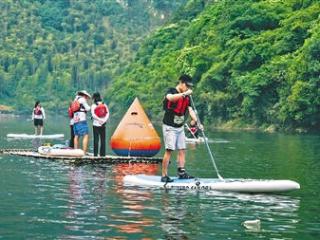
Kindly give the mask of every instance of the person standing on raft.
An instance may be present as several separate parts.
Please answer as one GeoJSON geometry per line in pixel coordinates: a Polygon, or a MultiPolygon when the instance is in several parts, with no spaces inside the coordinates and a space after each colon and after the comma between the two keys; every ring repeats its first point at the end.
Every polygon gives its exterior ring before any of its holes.
{"type": "Polygon", "coordinates": [[[76,96],[74,100],[71,105],[71,109],[73,113],[73,117],[74,143],[74,149],[78,149],[80,145],[79,143],[80,139],[81,136],[82,138],[82,148],[85,153],[87,152],[89,139],[89,131],[86,116],[88,111],[90,111],[90,106],[89,106],[87,101],[91,98],[91,96],[87,91],[83,90],[82,91],[78,91],[76,96]]]}
{"type": "Polygon", "coordinates": [[[43,107],[41,106],[40,101],[36,101],[35,105],[33,109],[32,116],[32,120],[34,121],[35,131],[35,135],[42,135],[43,133],[43,129],[45,117],[45,112],[43,107]]]}
{"type": "Polygon", "coordinates": [[[102,100],[99,92],[97,92],[93,94],[93,102],[94,102],[91,107],[91,111],[93,122],[93,128],[94,152],[94,156],[98,156],[99,140],[100,138],[100,156],[105,156],[106,154],[106,123],[109,117],[109,111],[107,106],[102,100]]]}
{"type": "Polygon", "coordinates": [[[188,174],[185,169],[185,151],[186,147],[184,127],[188,111],[190,116],[193,121],[197,122],[197,118],[195,113],[191,106],[190,96],[192,93],[191,87],[193,86],[192,79],[189,75],[181,75],[179,79],[178,85],[174,88],[169,88],[164,98],[163,103],[163,108],[165,112],[163,119],[163,135],[165,147],[165,152],[163,157],[162,166],[162,173],[161,182],[170,182],[174,181],[168,176],[168,165],[173,151],[178,150],[178,154],[177,158],[178,162],[178,177],[181,179],[190,179],[195,177],[188,174]]]}

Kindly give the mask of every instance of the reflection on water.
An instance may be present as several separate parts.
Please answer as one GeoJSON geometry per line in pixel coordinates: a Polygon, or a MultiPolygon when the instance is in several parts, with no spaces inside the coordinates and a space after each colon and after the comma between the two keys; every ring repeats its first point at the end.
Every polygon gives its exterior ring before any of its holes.
{"type": "Polygon", "coordinates": [[[168,197],[169,192],[165,192],[167,193],[161,196],[161,213],[162,217],[161,224],[161,228],[164,234],[165,239],[188,239],[188,231],[184,227],[184,220],[195,222],[195,218],[194,213],[189,213],[187,209],[189,209],[184,204],[184,199],[183,195],[178,194],[173,203],[172,199],[168,197]]]}
{"type": "MultiPolygon", "coordinates": [[[[146,202],[153,200],[153,194],[148,191],[133,191],[129,189],[124,188],[123,183],[123,177],[128,174],[139,174],[143,173],[153,175],[157,173],[159,165],[155,164],[121,164],[113,166],[113,170],[116,186],[116,192],[120,198],[123,208],[121,212],[116,214],[112,214],[111,219],[112,224],[108,224],[108,226],[116,229],[120,233],[131,234],[135,233],[144,234],[145,228],[154,225],[152,218],[145,216],[144,212],[152,210],[152,208],[146,206],[146,202]]],[[[117,235],[113,236],[117,238],[117,235]]]]}
{"type": "Polygon", "coordinates": [[[102,234],[108,232],[99,222],[103,222],[107,219],[104,211],[106,206],[105,204],[106,182],[106,168],[102,167],[96,167],[90,171],[80,167],[71,167],[69,170],[69,194],[68,207],[65,216],[69,223],[64,225],[65,229],[75,233],[72,235],[66,235],[61,237],[67,239],[72,236],[83,235],[84,233],[91,234],[102,234]]]}
{"type": "Polygon", "coordinates": [[[34,138],[36,139],[33,139],[31,140],[33,149],[37,150],[39,147],[43,145],[42,140],[40,139],[34,138]]]}
{"type": "Polygon", "coordinates": [[[76,209],[80,205],[89,207],[87,211],[88,214],[94,213],[98,213],[100,208],[103,204],[103,199],[106,188],[105,184],[106,178],[106,169],[102,168],[95,168],[94,172],[85,171],[81,168],[71,167],[69,171],[69,193],[70,198],[68,202],[69,204],[69,212],[67,213],[67,217],[76,219],[78,213],[76,209]],[[87,197],[90,196],[90,198],[87,197]]]}
{"type": "MultiPolygon", "coordinates": [[[[117,194],[120,194],[120,200],[122,203],[122,211],[118,213],[111,215],[110,221],[113,222],[107,225],[110,227],[115,228],[120,235],[118,236],[120,237],[122,233],[128,234],[137,233],[144,233],[146,227],[153,226],[153,220],[151,217],[145,216],[144,212],[148,210],[148,207],[144,203],[151,200],[153,196],[150,192],[137,192],[133,191],[119,190],[117,194]]],[[[115,233],[115,238],[117,235],[115,233]]]]}
{"type": "MultiPolygon", "coordinates": [[[[164,234],[165,239],[193,239],[202,236],[208,236],[207,239],[211,239],[211,237],[218,237],[219,239],[223,236],[228,237],[228,233],[238,237],[245,236],[245,232],[241,225],[242,221],[260,219],[262,223],[262,234],[278,234],[279,232],[286,233],[294,232],[300,220],[298,213],[300,203],[300,199],[295,197],[276,195],[267,195],[259,194],[255,195],[219,192],[172,190],[165,192],[165,190],[161,191],[152,190],[159,194],[161,204],[158,209],[161,214],[161,229],[164,234]]],[[[143,192],[147,190],[140,189],[135,192],[143,192]]]]}

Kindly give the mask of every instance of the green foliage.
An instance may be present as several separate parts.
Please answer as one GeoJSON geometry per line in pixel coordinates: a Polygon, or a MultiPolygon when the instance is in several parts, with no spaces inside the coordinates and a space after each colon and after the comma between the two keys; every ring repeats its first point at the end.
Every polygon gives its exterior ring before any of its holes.
{"type": "Polygon", "coordinates": [[[177,78],[182,73],[191,74],[197,83],[195,91],[195,99],[198,104],[198,110],[207,122],[240,122],[259,126],[274,125],[285,128],[320,129],[320,115],[319,85],[320,67],[319,14],[320,4],[316,1],[258,1],[254,0],[242,1],[190,1],[176,13],[172,21],[162,28],[152,34],[139,49],[135,62],[117,79],[109,90],[109,94],[117,93],[114,100],[123,104],[128,97],[128,90],[134,82],[136,96],[147,98],[145,105],[150,112],[157,114],[161,112],[161,101],[167,87],[176,85],[177,78]]]}
{"type": "Polygon", "coordinates": [[[134,98],[138,96],[151,116],[160,118],[162,111],[161,103],[167,88],[175,86],[180,73],[191,74],[196,84],[194,97],[200,115],[208,123],[234,122],[259,126],[271,125],[286,128],[320,129],[320,62],[320,41],[319,2],[315,0],[300,1],[248,0],[244,1],[186,0],[177,1],[161,0],[126,0],[120,1],[102,0],[84,1],[62,0],[43,0],[25,1],[5,0],[0,2],[0,13],[2,30],[0,34],[0,95],[1,101],[13,103],[19,108],[29,108],[37,98],[50,108],[65,108],[76,90],[84,88],[90,91],[100,90],[112,108],[112,112],[123,112],[131,103],[134,98]]]}
{"type": "Polygon", "coordinates": [[[85,89],[91,92],[98,90],[103,93],[108,86],[125,68],[133,59],[137,50],[145,36],[154,29],[168,20],[172,13],[187,1],[135,0],[116,1],[112,0],[86,0],[82,1],[66,0],[35,0],[31,1],[23,0],[2,0],[0,4],[1,29],[0,34],[0,100],[16,107],[20,110],[30,109],[38,98],[46,108],[61,109],[65,110],[76,90],[85,89]]]}

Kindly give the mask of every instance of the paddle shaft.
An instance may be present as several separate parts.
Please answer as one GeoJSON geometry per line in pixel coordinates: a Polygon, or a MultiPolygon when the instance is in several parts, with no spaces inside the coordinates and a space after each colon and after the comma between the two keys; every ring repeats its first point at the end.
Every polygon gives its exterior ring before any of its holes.
{"type": "MultiPolygon", "coordinates": [[[[209,145],[205,134],[203,128],[200,127],[201,132],[204,138],[204,141],[208,151],[210,157],[216,172],[219,179],[222,180],[223,180],[223,178],[219,173],[219,171],[216,164],[211,150],[209,145]]],[[[197,124],[200,125],[201,125],[200,118],[199,118],[197,110],[196,110],[194,102],[192,97],[190,94],[190,100],[196,116],[197,120],[197,124]]]]}

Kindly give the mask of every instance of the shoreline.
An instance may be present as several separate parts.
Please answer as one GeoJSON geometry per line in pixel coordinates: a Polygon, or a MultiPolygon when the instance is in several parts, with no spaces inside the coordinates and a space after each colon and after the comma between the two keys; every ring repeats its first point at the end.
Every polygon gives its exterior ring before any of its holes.
{"type": "Polygon", "coordinates": [[[13,113],[14,111],[14,110],[11,106],[0,104],[0,114],[7,113],[13,113]]]}
{"type": "MultiPolygon", "coordinates": [[[[283,133],[306,134],[319,134],[320,132],[319,130],[314,129],[296,128],[292,128],[288,127],[286,128],[280,127],[274,124],[266,124],[259,126],[252,124],[244,123],[238,120],[230,120],[232,121],[225,122],[213,123],[209,123],[205,129],[209,129],[213,130],[229,132],[238,131],[256,132],[273,133],[283,133]]],[[[0,116],[5,117],[15,117],[27,114],[27,111],[15,111],[8,106],[0,105],[0,116]],[[6,108],[2,108],[5,106],[6,108]]],[[[156,116],[152,123],[156,125],[161,125],[163,121],[156,116]]],[[[114,118],[119,118],[119,114],[114,114],[114,118]]]]}
{"type": "Polygon", "coordinates": [[[226,123],[216,124],[212,124],[210,125],[210,129],[214,129],[216,130],[229,132],[236,131],[259,132],[270,133],[270,134],[275,133],[283,133],[290,134],[288,133],[299,134],[305,134],[320,133],[320,131],[313,130],[309,130],[304,128],[292,128],[288,127],[286,128],[280,127],[274,124],[270,124],[268,125],[266,124],[261,126],[257,126],[250,124],[240,123],[242,124],[232,124],[232,127],[227,121],[226,123]]]}

